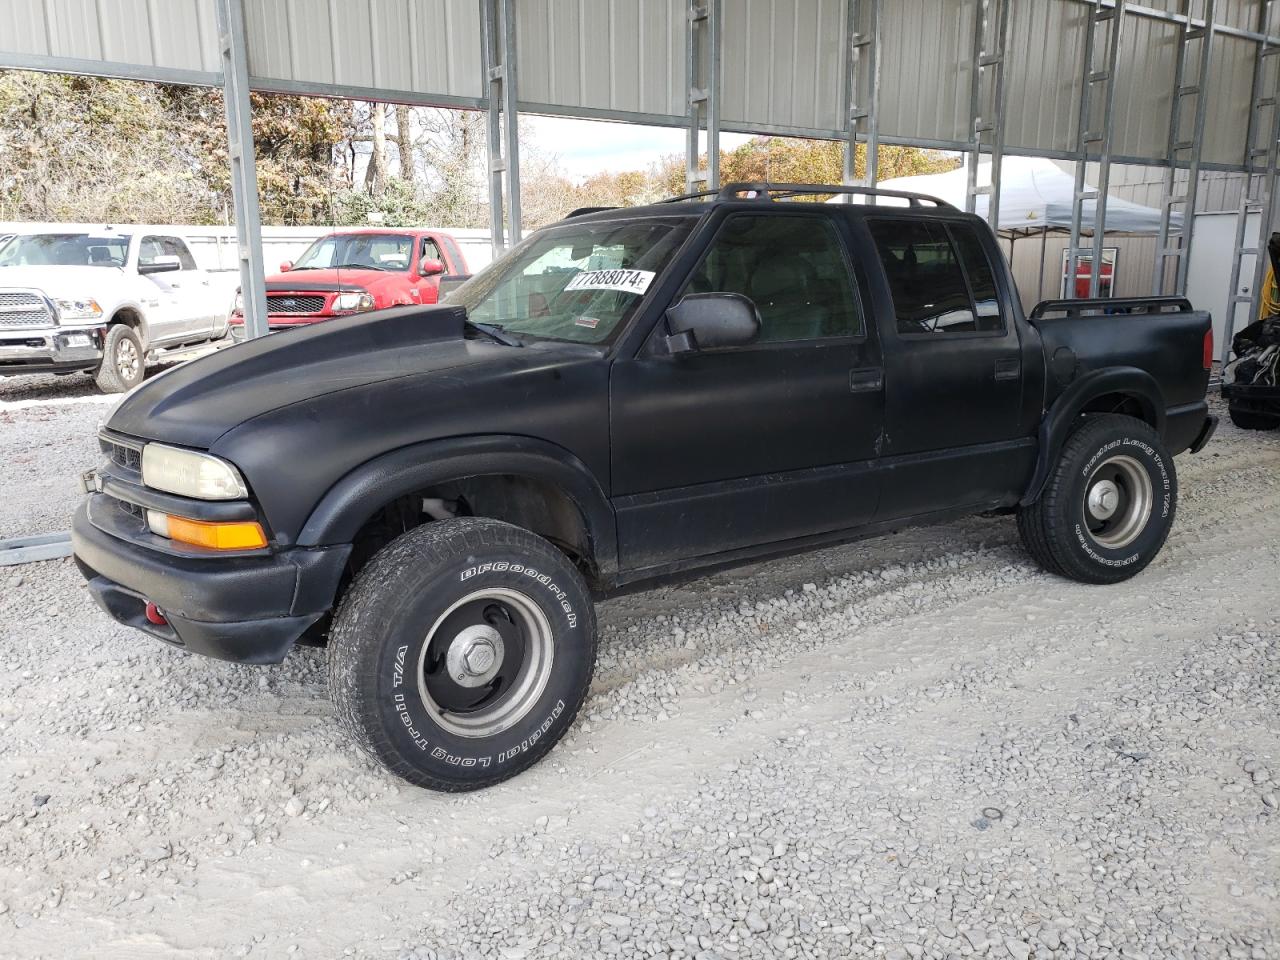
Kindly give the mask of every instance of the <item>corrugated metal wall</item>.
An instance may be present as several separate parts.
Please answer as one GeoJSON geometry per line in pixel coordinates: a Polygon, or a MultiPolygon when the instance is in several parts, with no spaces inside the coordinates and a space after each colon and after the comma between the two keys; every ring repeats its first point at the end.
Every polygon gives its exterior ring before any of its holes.
{"type": "Polygon", "coordinates": [[[218,69],[214,8],[211,0],[165,0],[161,10],[147,0],[0,0],[0,51],[175,69],[214,71],[218,69]]]}
{"type": "Polygon", "coordinates": [[[516,5],[517,46],[519,61],[518,85],[521,102],[579,110],[599,110],[676,116],[685,114],[684,7],[682,0],[521,0],[516,5]]]}
{"type": "Polygon", "coordinates": [[[387,90],[420,95],[479,99],[483,87],[479,6],[472,0],[254,0],[245,4],[247,40],[250,74],[256,80],[294,83],[387,90]]]}
{"type": "MultiPolygon", "coordinates": [[[[356,96],[384,93],[387,99],[478,107],[483,97],[479,0],[245,0],[251,81],[254,87],[356,96]]],[[[679,124],[686,115],[684,51],[685,0],[515,0],[520,102],[540,111],[679,124]]],[[[842,137],[844,121],[847,0],[722,0],[721,119],[725,128],[842,137]]],[[[28,55],[134,65],[136,73],[159,68],[208,72],[218,69],[212,0],[0,0],[0,64],[28,55]]],[[[880,133],[886,139],[962,146],[968,140],[972,39],[979,0],[884,0],[882,7],[880,133]]],[[[1014,0],[1007,64],[1006,145],[1013,152],[1074,152],[1084,40],[1090,6],[1080,0],[1014,0]]],[[[1147,16],[1127,15],[1116,88],[1114,157],[1161,161],[1165,151],[1178,27],[1147,16]]],[[[1214,43],[1203,161],[1236,165],[1242,162],[1255,42],[1220,33],[1214,43]]],[[[1239,31],[1256,29],[1257,0],[1217,0],[1216,20],[1239,31]]],[[[1146,0],[1145,7],[1180,12],[1183,0],[1146,0]]],[[[1194,0],[1193,15],[1202,13],[1204,0],[1194,0]]]]}
{"type": "Polygon", "coordinates": [[[843,125],[846,0],[735,0],[725,5],[723,20],[722,72],[722,122],[743,127],[762,125],[839,131],[843,125]]]}

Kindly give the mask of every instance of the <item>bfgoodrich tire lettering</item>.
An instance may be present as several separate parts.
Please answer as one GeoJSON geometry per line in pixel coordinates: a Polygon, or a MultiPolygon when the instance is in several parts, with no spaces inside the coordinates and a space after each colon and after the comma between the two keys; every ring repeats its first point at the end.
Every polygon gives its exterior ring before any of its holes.
{"type": "Polygon", "coordinates": [[[1173,460],[1154,431],[1144,422],[1128,416],[1108,415],[1085,418],[1069,438],[1039,500],[1019,513],[1019,531],[1031,555],[1048,571],[1087,583],[1115,583],[1132,577],[1153,560],[1165,542],[1176,514],[1177,480],[1173,460]]]}
{"type": "Polygon", "coordinates": [[[360,573],[345,596],[331,632],[329,662],[331,693],[338,713],[358,743],[389,770],[417,785],[444,791],[470,790],[494,784],[523,771],[545,755],[571,725],[585,697],[594,668],[596,637],[593,605],[584,581],[568,559],[548,542],[514,526],[489,520],[469,518],[434,522],[408,532],[383,549],[360,573]]]}

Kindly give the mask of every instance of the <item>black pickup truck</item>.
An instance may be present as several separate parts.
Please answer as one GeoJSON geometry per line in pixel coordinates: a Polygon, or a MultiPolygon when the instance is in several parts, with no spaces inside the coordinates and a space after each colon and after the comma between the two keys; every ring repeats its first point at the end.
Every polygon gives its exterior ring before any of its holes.
{"type": "Polygon", "coordinates": [[[95,598],[111,616],[185,650],[243,663],[278,663],[297,642],[326,644],[336,711],[366,750],[397,774],[421,786],[458,791],[494,784],[530,766],[562,736],[585,700],[597,649],[593,599],[683,575],[983,511],[1013,513],[1030,554],[1052,573],[1100,585],[1133,577],[1156,556],[1172,527],[1178,494],[1173,455],[1204,446],[1216,425],[1204,402],[1212,353],[1209,316],[1180,299],[1051,301],[1024,317],[1010,272],[986,223],[929,197],[822,185],[733,184],[714,194],[635,208],[585,211],[538,232],[456,291],[448,305],[389,309],[239,345],[160,375],[126,398],[100,433],[105,462],[85,479],[89,494],[73,521],[74,554],[95,598]],[[861,203],[795,202],[845,193],[861,203]]]}

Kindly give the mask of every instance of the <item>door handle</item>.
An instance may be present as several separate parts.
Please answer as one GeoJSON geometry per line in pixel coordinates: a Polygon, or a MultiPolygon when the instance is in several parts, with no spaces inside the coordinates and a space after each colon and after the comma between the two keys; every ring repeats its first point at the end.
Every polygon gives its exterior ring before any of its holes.
{"type": "Polygon", "coordinates": [[[858,368],[850,371],[849,383],[851,392],[855,393],[880,391],[883,385],[883,370],[879,368],[858,368]]]}
{"type": "Polygon", "coordinates": [[[1003,381],[1016,380],[1020,375],[1020,359],[1015,358],[996,359],[994,369],[994,379],[997,381],[1003,381]]]}

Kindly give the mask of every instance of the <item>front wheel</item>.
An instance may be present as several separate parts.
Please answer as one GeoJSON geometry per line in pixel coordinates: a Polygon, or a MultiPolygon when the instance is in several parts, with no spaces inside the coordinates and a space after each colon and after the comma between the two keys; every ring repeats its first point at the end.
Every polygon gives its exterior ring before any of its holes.
{"type": "Polygon", "coordinates": [[[547,541],[515,526],[483,518],[436,521],[409,531],[381,550],[353,581],[334,620],[329,647],[329,687],[338,713],[359,745],[392,772],[417,785],[443,791],[472,790],[501,782],[534,764],[566,733],[584,700],[594,669],[596,644],[594,610],[585,582],[567,558],[547,541]]]}
{"type": "Polygon", "coordinates": [[[1172,526],[1177,504],[1177,480],[1173,460],[1155,432],[1144,422],[1128,416],[1108,415],[1085,418],[1068,439],[1038,501],[1019,510],[1018,525],[1025,545],[1036,560],[1049,571],[1083,582],[1101,584],[1121,582],[1143,570],[1160,551],[1172,526]]]}
{"type": "Polygon", "coordinates": [[[139,336],[132,328],[122,323],[118,323],[108,328],[103,345],[103,355],[100,366],[96,374],[96,384],[105,393],[123,393],[141,383],[145,374],[145,356],[139,336]]]}

